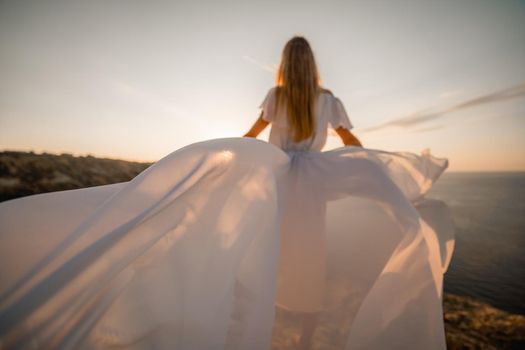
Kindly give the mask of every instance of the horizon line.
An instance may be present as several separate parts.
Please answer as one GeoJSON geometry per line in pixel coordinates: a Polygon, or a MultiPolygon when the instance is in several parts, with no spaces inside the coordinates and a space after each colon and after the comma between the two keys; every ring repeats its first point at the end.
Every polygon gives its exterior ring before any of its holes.
{"type": "MultiPolygon", "coordinates": [[[[43,151],[38,151],[23,149],[5,149],[0,149],[0,153],[11,152],[15,152],[39,155],[49,155],[58,156],[69,155],[77,158],[86,157],[91,157],[100,159],[104,159],[120,161],[124,161],[138,163],[151,164],[157,162],[164,157],[159,158],[156,160],[132,159],[133,158],[117,158],[113,156],[98,155],[91,153],[77,153],[65,151],[58,153],[59,152],[43,151]]],[[[525,168],[521,169],[495,170],[480,169],[474,170],[466,170],[446,169],[444,173],[525,173],[525,168]]]]}

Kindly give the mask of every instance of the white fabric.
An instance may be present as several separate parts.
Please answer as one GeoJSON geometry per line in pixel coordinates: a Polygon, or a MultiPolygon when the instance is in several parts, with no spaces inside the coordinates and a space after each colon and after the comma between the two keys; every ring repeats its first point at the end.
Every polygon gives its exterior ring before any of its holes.
{"type": "Polygon", "coordinates": [[[270,131],[269,142],[283,149],[304,149],[320,151],[326,142],[328,127],[335,129],[341,126],[351,130],[353,126],[341,101],[329,92],[325,91],[318,94],[315,106],[315,116],[316,124],[314,134],[308,139],[297,143],[290,139],[288,130],[287,113],[285,105],[281,104],[278,110],[275,110],[276,91],[277,87],[273,87],[268,92],[260,106],[263,112],[263,119],[272,123],[272,127],[270,131]]]}
{"type": "Polygon", "coordinates": [[[0,344],[7,349],[51,348],[72,349],[106,349],[116,347],[130,349],[269,349],[276,303],[294,309],[312,310],[321,307],[328,313],[349,300],[356,305],[346,349],[446,349],[441,304],[443,278],[453,249],[453,227],[445,203],[424,198],[424,194],[447,167],[447,161],[427,154],[395,153],[356,147],[343,147],[329,151],[283,149],[260,140],[248,138],[223,138],[190,144],[162,158],[129,182],[32,196],[0,203],[0,344]]]}

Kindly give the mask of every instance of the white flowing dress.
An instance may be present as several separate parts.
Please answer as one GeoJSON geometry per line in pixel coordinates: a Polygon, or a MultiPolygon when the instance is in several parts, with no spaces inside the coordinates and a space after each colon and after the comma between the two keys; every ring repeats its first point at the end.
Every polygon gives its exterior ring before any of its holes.
{"type": "Polygon", "coordinates": [[[354,305],[350,330],[345,343],[345,349],[446,349],[442,310],[442,280],[453,252],[454,230],[446,204],[423,196],[447,167],[447,160],[424,154],[382,151],[358,147],[344,147],[322,152],[328,128],[352,127],[340,100],[328,93],[318,95],[315,134],[311,139],[295,144],[288,138],[284,110],[273,111],[274,88],[270,90],[263,103],[263,117],[271,122],[270,143],[251,138],[221,138],[190,144],[160,159],[129,182],[35,195],[0,203],[0,349],[251,349],[270,349],[276,305],[292,311],[334,311],[350,301],[354,305]]]}

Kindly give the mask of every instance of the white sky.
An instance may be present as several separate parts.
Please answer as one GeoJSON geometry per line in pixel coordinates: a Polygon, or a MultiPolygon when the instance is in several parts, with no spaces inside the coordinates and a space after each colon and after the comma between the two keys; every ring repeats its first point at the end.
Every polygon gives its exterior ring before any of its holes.
{"type": "MultiPolygon", "coordinates": [[[[155,161],[186,144],[213,138],[242,136],[258,116],[258,106],[275,80],[272,70],[278,62],[284,43],[295,34],[303,35],[310,41],[317,59],[324,85],[342,100],[355,127],[355,132],[368,148],[417,152],[429,147],[436,156],[450,158],[450,170],[525,170],[525,1],[442,0],[428,1],[111,1],[40,1],[0,1],[0,149],[63,152],[134,160],[155,161]],[[501,92],[513,87],[510,96],[501,92]],[[472,100],[466,107],[453,108],[472,100]]],[[[340,141],[332,135],[326,148],[339,147],[340,141]]],[[[260,137],[267,138],[267,129],[260,137]]]]}

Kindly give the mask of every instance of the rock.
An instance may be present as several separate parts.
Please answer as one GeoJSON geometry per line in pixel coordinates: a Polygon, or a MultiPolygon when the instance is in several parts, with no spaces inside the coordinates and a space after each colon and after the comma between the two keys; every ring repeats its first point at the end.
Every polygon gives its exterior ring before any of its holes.
{"type": "Polygon", "coordinates": [[[29,195],[47,192],[103,185],[130,180],[148,167],[150,163],[131,162],[113,159],[97,158],[92,156],[76,157],[67,153],[56,155],[47,153],[37,154],[30,152],[5,151],[0,153],[0,201],[7,200],[29,195]]]}
{"type": "Polygon", "coordinates": [[[525,316],[512,314],[495,308],[487,304],[478,301],[470,297],[461,296],[450,294],[445,294],[443,303],[447,345],[449,350],[462,349],[525,349],[525,316]]]}

